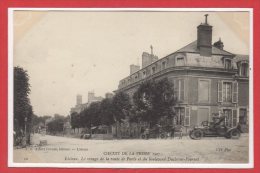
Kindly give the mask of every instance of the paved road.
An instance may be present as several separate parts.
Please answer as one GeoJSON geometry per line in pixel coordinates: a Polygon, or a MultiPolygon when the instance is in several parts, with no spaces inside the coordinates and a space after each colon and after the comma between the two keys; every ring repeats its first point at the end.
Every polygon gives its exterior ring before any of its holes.
{"type": "Polygon", "coordinates": [[[205,138],[201,140],[192,140],[187,137],[183,137],[183,139],[170,139],[130,140],[84,140],[73,138],[50,136],[42,136],[35,134],[32,141],[39,144],[39,140],[47,140],[48,145],[40,147],[35,146],[24,149],[14,149],[14,162],[19,162],[56,163],[74,163],[85,162],[96,163],[125,162],[123,163],[129,162],[152,163],[150,162],[171,163],[248,163],[248,134],[243,134],[240,139],[236,140],[221,138],[205,138]]]}

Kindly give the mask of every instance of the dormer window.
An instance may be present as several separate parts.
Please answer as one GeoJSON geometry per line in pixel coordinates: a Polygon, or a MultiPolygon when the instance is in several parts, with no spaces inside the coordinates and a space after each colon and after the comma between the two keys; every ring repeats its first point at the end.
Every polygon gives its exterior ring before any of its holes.
{"type": "Polygon", "coordinates": [[[146,71],[143,71],[143,78],[147,77],[146,76],[146,71]]]}
{"type": "Polygon", "coordinates": [[[231,60],[232,59],[224,59],[224,68],[230,70],[228,69],[232,69],[231,60]]]}
{"type": "Polygon", "coordinates": [[[240,76],[247,77],[248,77],[248,63],[246,62],[242,62],[244,63],[241,63],[239,70],[239,72],[240,76]]]}
{"type": "Polygon", "coordinates": [[[184,66],[184,57],[177,57],[176,61],[176,65],[179,66],[184,66]]]}
{"type": "Polygon", "coordinates": [[[152,73],[153,75],[156,71],[156,68],[154,67],[152,67],[152,73]]]}
{"type": "Polygon", "coordinates": [[[166,61],[163,61],[162,64],[162,70],[166,69],[166,61]]]}

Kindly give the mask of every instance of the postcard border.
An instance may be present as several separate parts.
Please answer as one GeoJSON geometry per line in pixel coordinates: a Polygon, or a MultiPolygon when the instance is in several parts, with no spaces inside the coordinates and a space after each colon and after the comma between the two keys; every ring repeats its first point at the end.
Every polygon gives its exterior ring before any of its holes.
{"type": "Polygon", "coordinates": [[[254,117],[254,99],[253,95],[254,73],[253,43],[253,8],[8,8],[8,147],[8,167],[30,167],[53,168],[234,168],[238,169],[243,168],[254,168],[254,125],[253,121],[254,117]],[[13,147],[9,147],[13,145],[13,104],[13,78],[9,76],[13,76],[13,12],[16,10],[22,10],[45,11],[62,11],[64,10],[73,11],[132,11],[141,12],[139,11],[148,12],[156,11],[159,12],[174,12],[189,11],[196,12],[205,11],[214,12],[225,11],[230,12],[234,11],[249,12],[250,16],[250,34],[249,65],[250,69],[249,82],[250,93],[249,102],[249,125],[249,163],[243,164],[204,164],[188,163],[190,164],[182,163],[152,163],[154,164],[146,163],[137,163],[133,164],[127,163],[13,163],[13,147]]]}

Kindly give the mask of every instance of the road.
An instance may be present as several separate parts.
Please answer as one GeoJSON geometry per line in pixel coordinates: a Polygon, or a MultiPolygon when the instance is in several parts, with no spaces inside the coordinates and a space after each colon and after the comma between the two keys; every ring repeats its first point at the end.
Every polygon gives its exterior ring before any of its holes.
{"type": "Polygon", "coordinates": [[[144,140],[140,139],[108,140],[85,140],[74,138],[51,136],[42,136],[36,133],[33,137],[33,142],[37,144],[41,140],[47,140],[47,146],[33,146],[21,149],[14,149],[14,162],[23,163],[83,163],[126,163],[130,162],[137,163],[197,163],[248,163],[248,134],[242,134],[241,138],[236,140],[221,138],[204,138],[200,140],[191,140],[189,137],[185,136],[181,139],[154,139],[144,140]]]}

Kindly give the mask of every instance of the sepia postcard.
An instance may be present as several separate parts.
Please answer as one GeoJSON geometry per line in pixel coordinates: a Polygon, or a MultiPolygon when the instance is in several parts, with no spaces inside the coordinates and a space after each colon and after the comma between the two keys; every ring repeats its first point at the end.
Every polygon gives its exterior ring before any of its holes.
{"type": "Polygon", "coordinates": [[[8,129],[8,162],[10,167],[123,168],[253,168],[253,47],[252,9],[238,8],[213,9],[141,8],[136,9],[126,8],[111,9],[107,8],[10,8],[8,12],[9,60],[8,68],[9,72],[8,82],[9,86],[8,129]]]}

